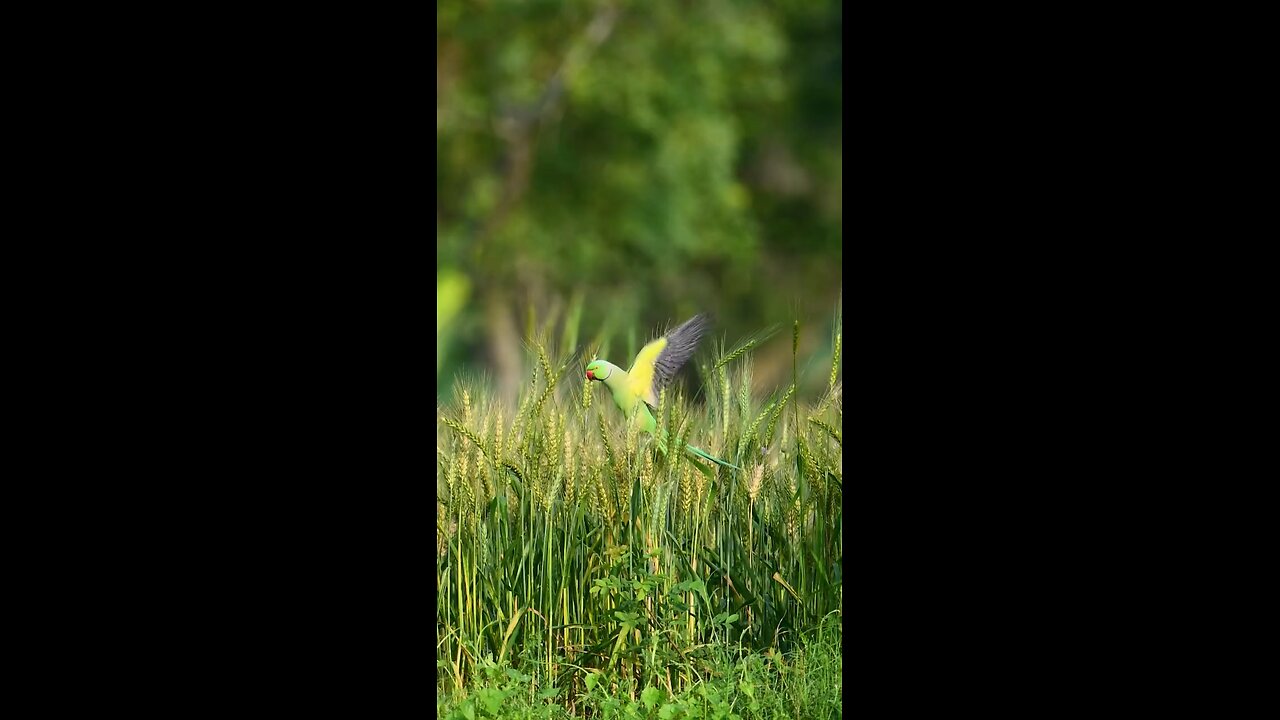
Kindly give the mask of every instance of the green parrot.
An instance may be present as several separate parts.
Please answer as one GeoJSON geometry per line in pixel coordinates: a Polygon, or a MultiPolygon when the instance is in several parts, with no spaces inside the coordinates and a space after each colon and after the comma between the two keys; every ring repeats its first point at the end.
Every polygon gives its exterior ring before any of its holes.
{"type": "MultiPolygon", "coordinates": [[[[629,417],[635,411],[635,421],[639,423],[641,430],[652,435],[656,429],[656,422],[649,408],[658,406],[658,392],[692,356],[702,336],[710,326],[709,318],[704,314],[698,314],[679,326],[645,345],[638,354],[630,370],[626,371],[608,361],[594,360],[586,366],[586,376],[589,380],[601,382],[610,390],[616,405],[629,417]]],[[[696,456],[736,470],[740,468],[691,445],[686,445],[687,450],[696,456]]]]}

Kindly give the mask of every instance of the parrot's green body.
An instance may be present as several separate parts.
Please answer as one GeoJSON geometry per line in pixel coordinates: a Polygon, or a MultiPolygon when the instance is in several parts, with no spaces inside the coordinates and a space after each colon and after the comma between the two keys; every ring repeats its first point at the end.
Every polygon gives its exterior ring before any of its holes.
{"type": "Polygon", "coordinates": [[[631,379],[627,372],[607,361],[596,361],[593,365],[598,366],[595,375],[610,390],[615,403],[626,417],[631,417],[633,412],[637,414],[635,422],[639,423],[641,431],[652,434],[656,431],[656,421],[647,404],[639,396],[632,392],[630,387],[631,379]]]}
{"type": "MultiPolygon", "coordinates": [[[[586,367],[587,379],[602,382],[610,390],[615,403],[626,416],[634,419],[640,430],[651,435],[655,433],[657,424],[649,406],[656,407],[659,390],[691,356],[709,323],[704,315],[698,315],[643,347],[628,372],[607,361],[595,360],[586,367]]],[[[685,445],[690,453],[723,466],[739,470],[741,469],[691,445],[685,445]]]]}

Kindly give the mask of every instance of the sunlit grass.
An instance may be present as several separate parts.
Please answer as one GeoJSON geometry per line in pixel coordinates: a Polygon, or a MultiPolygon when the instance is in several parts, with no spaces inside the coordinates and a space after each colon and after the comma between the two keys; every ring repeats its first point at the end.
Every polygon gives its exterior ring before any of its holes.
{"type": "MultiPolygon", "coordinates": [[[[442,488],[437,533],[437,687],[442,707],[478,711],[544,717],[618,712],[620,717],[683,717],[681,707],[726,702],[739,697],[741,717],[826,716],[839,702],[839,642],[842,614],[842,411],[838,325],[832,333],[834,355],[821,365],[828,389],[816,404],[802,406],[796,398],[797,376],[766,398],[751,393],[751,355],[766,333],[693,361],[705,391],[696,401],[686,397],[679,381],[659,398],[657,438],[635,432],[603,393],[582,380],[581,369],[590,358],[553,356],[544,340],[529,342],[528,381],[515,406],[505,407],[479,382],[461,382],[452,401],[437,411],[437,486],[442,488]],[[690,443],[743,468],[699,467],[684,453],[658,453],[663,437],[675,448],[690,443]],[[785,671],[798,661],[823,685],[803,686],[805,674],[785,671]]],[[[801,327],[793,327],[793,356],[801,327]]]]}

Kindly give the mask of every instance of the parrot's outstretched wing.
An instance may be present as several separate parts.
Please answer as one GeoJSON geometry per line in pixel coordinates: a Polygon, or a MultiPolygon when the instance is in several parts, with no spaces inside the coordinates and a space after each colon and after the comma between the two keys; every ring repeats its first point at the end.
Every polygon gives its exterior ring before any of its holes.
{"type": "Polygon", "coordinates": [[[702,336],[710,326],[710,318],[704,314],[698,314],[679,326],[644,346],[637,356],[631,369],[627,372],[629,389],[650,405],[656,407],[660,390],[693,355],[702,336]]]}

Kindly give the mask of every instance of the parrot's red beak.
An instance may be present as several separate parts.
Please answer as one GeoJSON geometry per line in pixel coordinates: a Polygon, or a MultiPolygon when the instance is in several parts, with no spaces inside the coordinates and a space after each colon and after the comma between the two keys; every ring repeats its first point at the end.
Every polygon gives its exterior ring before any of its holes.
{"type": "Polygon", "coordinates": [[[594,376],[593,371],[587,369],[586,373],[586,377],[590,380],[595,380],[594,376]]]}

